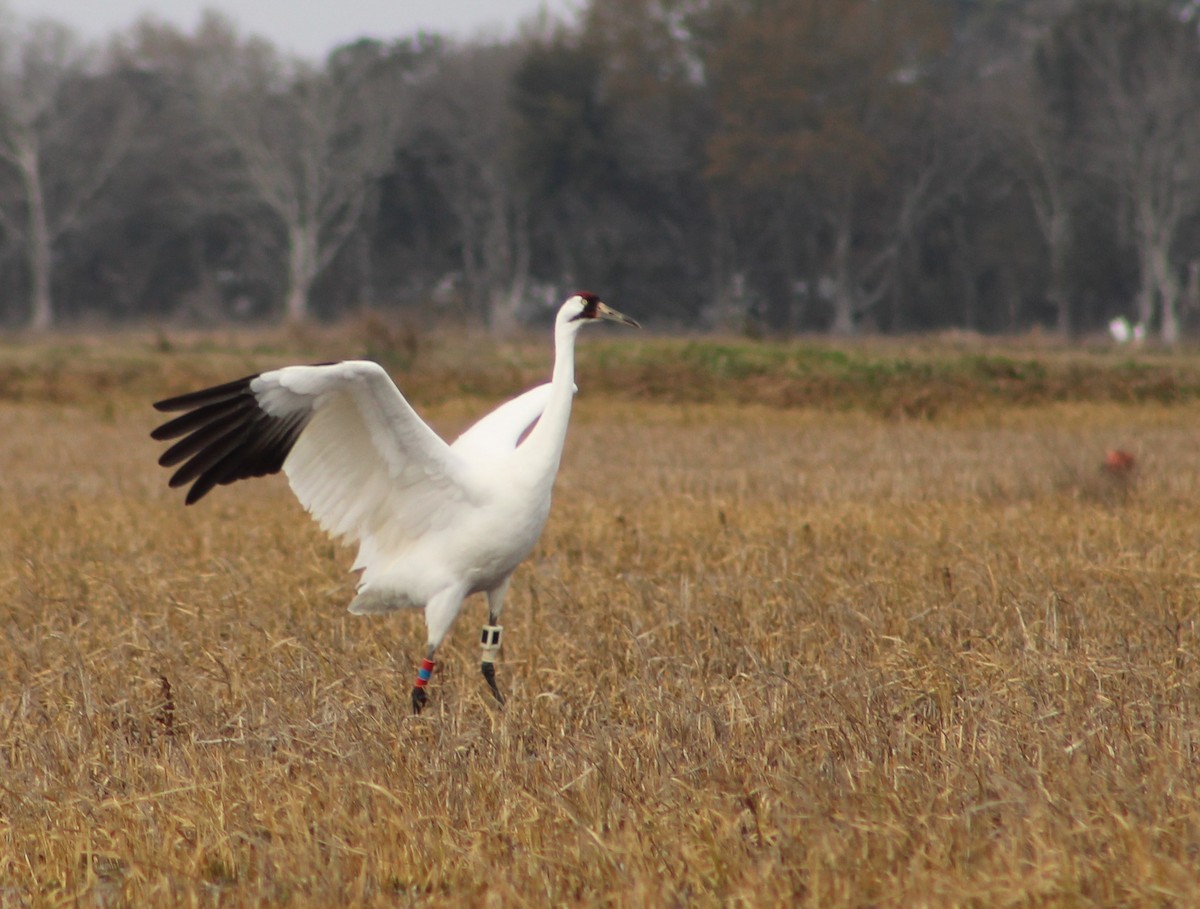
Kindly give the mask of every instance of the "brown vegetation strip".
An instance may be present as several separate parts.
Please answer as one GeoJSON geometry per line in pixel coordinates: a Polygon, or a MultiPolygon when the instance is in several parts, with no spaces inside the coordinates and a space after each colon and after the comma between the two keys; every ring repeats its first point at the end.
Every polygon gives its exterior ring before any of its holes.
{"type": "MultiPolygon", "coordinates": [[[[989,343],[978,339],[952,344],[888,341],[844,345],[818,340],[787,342],[654,338],[633,340],[588,339],[578,367],[579,384],[586,392],[629,399],[689,403],[751,403],[783,409],[859,410],[889,417],[929,419],[997,406],[1037,406],[1060,402],[1188,404],[1200,397],[1200,359],[1190,353],[1054,347],[1036,339],[989,343]]],[[[347,327],[292,334],[258,331],[165,334],[0,347],[0,400],[88,404],[136,394],[147,399],[290,363],[364,357],[381,362],[415,403],[477,396],[485,403],[508,396],[547,379],[552,357],[545,334],[499,344],[485,336],[396,328],[374,318],[347,327]]]]}

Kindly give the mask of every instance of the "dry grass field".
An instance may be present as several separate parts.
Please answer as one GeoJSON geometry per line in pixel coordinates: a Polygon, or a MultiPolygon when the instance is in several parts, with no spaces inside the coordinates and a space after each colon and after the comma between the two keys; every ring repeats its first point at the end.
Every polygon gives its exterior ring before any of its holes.
{"type": "Polygon", "coordinates": [[[577,405],[549,528],[509,594],[500,681],[510,700],[498,710],[477,671],[483,600],[469,602],[442,651],[426,714],[411,716],[408,695],[424,637],[419,615],[348,616],[351,553],[326,541],[278,478],[226,488],[187,510],[155,462],[153,397],[283,363],[374,351],[379,342],[418,409],[447,434],[547,371],[544,340],[479,357],[460,346],[373,336],[275,340],[129,338],[0,347],[0,907],[87,906],[814,906],[1177,906],[1200,902],[1200,412],[1197,356],[1148,356],[1141,365],[1104,353],[963,354],[958,348],[878,351],[869,370],[849,354],[584,338],[577,405]],[[1100,469],[1106,450],[1120,447],[1137,456],[1134,474],[1116,479],[1100,469]]]}

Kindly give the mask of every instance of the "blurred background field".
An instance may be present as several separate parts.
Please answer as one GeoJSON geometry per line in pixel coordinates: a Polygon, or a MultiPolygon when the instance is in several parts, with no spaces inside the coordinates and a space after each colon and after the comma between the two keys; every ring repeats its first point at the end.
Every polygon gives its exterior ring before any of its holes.
{"type": "Polygon", "coordinates": [[[580,346],[577,404],[549,527],[510,593],[500,679],[510,702],[497,710],[477,670],[482,602],[469,602],[443,650],[426,715],[410,716],[409,687],[424,635],[418,615],[350,617],[351,554],[324,539],[278,478],[224,489],[188,510],[156,464],[151,399],[284,363],[368,355],[384,361],[420,412],[446,435],[549,373],[545,338],[503,344],[363,325],[311,333],[73,336],[0,349],[0,906],[438,906],[569,905],[1052,906],[1185,904],[1200,887],[1200,680],[1195,658],[1200,539],[1199,355],[986,343],[965,337],[847,344],[590,338],[580,346]],[[1105,470],[1107,452],[1132,454],[1132,469],[1105,470]]]}

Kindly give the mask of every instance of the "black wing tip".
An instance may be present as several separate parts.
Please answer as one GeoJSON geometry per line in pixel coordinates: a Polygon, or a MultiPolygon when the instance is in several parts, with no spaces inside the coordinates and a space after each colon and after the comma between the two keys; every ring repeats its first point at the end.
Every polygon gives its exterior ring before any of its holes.
{"type": "Polygon", "coordinates": [[[154,407],[160,411],[185,411],[150,431],[151,438],[157,441],[178,440],[157,459],[160,466],[170,468],[180,465],[167,482],[171,489],[190,485],[185,498],[185,505],[195,504],[217,486],[229,484],[241,479],[264,476],[278,472],[311,414],[297,413],[282,417],[271,417],[260,409],[249,384],[261,374],[255,374],[220,385],[155,402],[154,407]]]}
{"type": "Polygon", "coordinates": [[[153,407],[160,412],[168,412],[193,409],[203,405],[215,403],[237,397],[248,392],[250,384],[262,374],[257,372],[228,382],[160,400],[153,403],[153,407]]]}
{"type": "Polygon", "coordinates": [[[197,481],[188,491],[185,498],[185,506],[192,506],[201,500],[207,493],[211,491],[212,486],[203,487],[203,489],[197,481]]]}

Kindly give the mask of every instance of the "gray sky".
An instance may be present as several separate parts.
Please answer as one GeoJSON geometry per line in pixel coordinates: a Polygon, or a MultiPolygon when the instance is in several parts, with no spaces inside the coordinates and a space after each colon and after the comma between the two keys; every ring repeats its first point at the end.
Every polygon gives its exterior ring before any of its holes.
{"type": "Polygon", "coordinates": [[[187,0],[7,0],[7,6],[19,19],[50,18],[73,27],[85,40],[98,40],[127,27],[141,15],[147,13],[191,30],[205,7],[225,11],[244,33],[263,35],[284,50],[312,58],[322,58],[331,47],[362,36],[386,39],[412,34],[421,29],[467,37],[483,34],[512,34],[517,23],[544,8],[558,16],[577,10],[584,0],[384,0],[187,0]]]}

